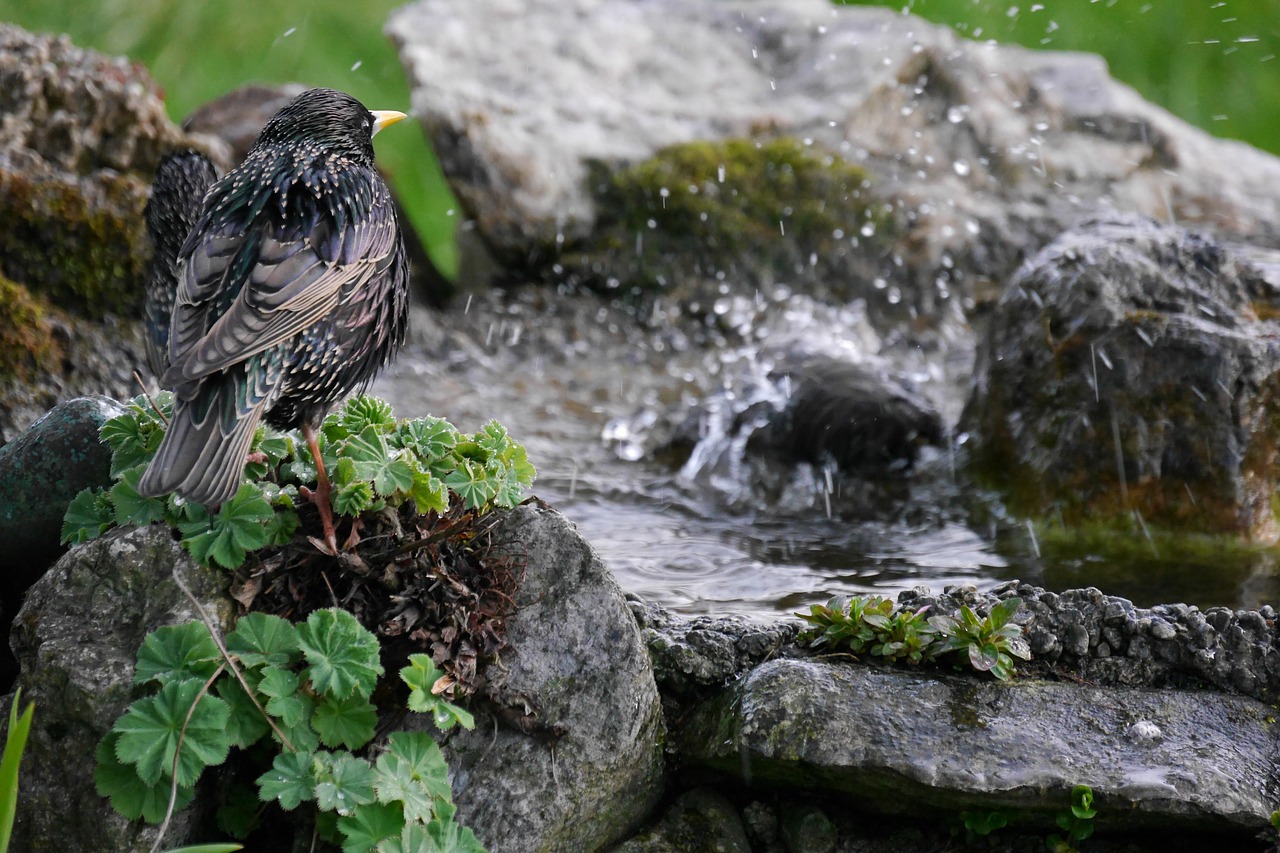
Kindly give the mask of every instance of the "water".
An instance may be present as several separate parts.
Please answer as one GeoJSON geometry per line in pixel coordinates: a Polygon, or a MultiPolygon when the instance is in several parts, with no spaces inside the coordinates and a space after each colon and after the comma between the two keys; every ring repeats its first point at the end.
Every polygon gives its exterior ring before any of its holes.
{"type": "Polygon", "coordinates": [[[1145,541],[1123,560],[1101,558],[1091,548],[1039,542],[1021,522],[971,527],[949,448],[929,449],[914,470],[901,472],[900,490],[888,496],[833,478],[804,465],[766,497],[753,489],[725,429],[724,410],[740,411],[780,392],[766,377],[779,352],[805,346],[868,362],[890,357],[918,380],[920,389],[953,424],[967,390],[972,351],[960,338],[927,354],[886,345],[852,309],[809,306],[786,294],[716,311],[721,331],[693,334],[676,318],[643,329],[625,309],[601,305],[593,296],[520,291],[510,297],[475,295],[443,313],[415,308],[409,344],[371,390],[391,402],[399,416],[438,415],[469,431],[496,417],[526,444],[540,475],[533,491],[573,521],[627,590],[680,612],[776,617],[844,592],[892,595],[918,585],[970,584],[988,590],[1014,577],[1056,590],[1093,585],[1146,606],[1163,602],[1249,606],[1280,599],[1273,556],[1263,553],[1225,564],[1202,555],[1154,554],[1145,541]],[[664,437],[683,412],[698,412],[699,442],[690,461],[662,451],[664,437]]]}

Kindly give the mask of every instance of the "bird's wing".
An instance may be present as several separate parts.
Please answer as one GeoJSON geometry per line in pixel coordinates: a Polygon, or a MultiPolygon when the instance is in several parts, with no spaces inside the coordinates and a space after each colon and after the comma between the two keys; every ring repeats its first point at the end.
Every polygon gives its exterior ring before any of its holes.
{"type": "Polygon", "coordinates": [[[239,234],[213,235],[194,245],[182,269],[171,331],[171,365],[162,382],[171,387],[205,377],[282,343],[314,325],[390,264],[396,244],[397,225],[388,194],[382,188],[363,211],[336,220],[322,216],[305,232],[272,225],[253,227],[239,234]]]}

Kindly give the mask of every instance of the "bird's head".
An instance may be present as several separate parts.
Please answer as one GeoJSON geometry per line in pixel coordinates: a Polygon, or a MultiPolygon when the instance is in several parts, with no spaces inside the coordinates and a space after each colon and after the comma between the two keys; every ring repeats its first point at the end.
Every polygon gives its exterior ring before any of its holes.
{"type": "Polygon", "coordinates": [[[254,148],[285,143],[312,142],[325,149],[345,149],[350,153],[373,162],[372,137],[383,128],[407,117],[404,113],[396,111],[370,111],[354,97],[333,89],[315,88],[298,95],[271,118],[258,136],[254,148]]]}

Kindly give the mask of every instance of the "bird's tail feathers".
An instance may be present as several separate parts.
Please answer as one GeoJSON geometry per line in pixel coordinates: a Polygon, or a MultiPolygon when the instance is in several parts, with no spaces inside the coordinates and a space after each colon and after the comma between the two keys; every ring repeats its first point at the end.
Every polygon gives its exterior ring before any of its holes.
{"type": "MultiPolygon", "coordinates": [[[[209,506],[222,503],[234,496],[242,481],[244,468],[253,437],[266,405],[265,399],[246,412],[227,412],[222,409],[234,405],[234,399],[217,399],[200,418],[190,402],[178,399],[175,404],[169,427],[156,454],[138,483],[138,494],[157,497],[172,492],[189,501],[209,506]]],[[[215,395],[219,398],[233,395],[215,395]]]]}

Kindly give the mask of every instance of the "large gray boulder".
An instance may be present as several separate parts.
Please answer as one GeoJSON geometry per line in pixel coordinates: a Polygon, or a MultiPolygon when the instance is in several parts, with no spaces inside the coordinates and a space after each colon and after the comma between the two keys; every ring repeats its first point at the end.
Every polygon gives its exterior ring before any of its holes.
{"type": "MultiPolygon", "coordinates": [[[[490,704],[477,706],[477,729],[452,734],[444,745],[460,817],[491,850],[596,850],[618,841],[648,814],[663,791],[665,726],[653,673],[638,627],[612,577],[591,548],[558,512],[532,503],[510,512],[492,532],[499,546],[527,564],[517,612],[508,622],[508,638],[516,652],[485,671],[490,704]]],[[[12,645],[22,671],[17,684],[37,708],[24,771],[18,834],[24,850],[90,851],[135,849],[149,845],[155,830],[125,821],[95,792],[93,777],[96,745],[132,699],[134,659],[145,635],[159,626],[198,618],[173,578],[180,577],[227,631],[237,607],[227,594],[225,572],[197,567],[163,526],[117,530],[72,550],[32,588],[14,627],[12,645]],[[78,803],[77,821],[63,819],[67,802],[78,803]]],[[[169,831],[168,845],[186,840],[188,831],[209,832],[207,790],[169,831]]],[[[432,725],[414,715],[403,728],[432,725]]]]}
{"type": "MultiPolygon", "coordinates": [[[[27,590],[65,550],[59,540],[68,503],[83,489],[109,484],[111,450],[100,440],[99,429],[105,421],[124,411],[118,402],[106,397],[79,397],[60,404],[15,439],[0,447],[0,480],[9,486],[0,496],[0,538],[7,546],[0,556],[0,637],[7,636],[18,606],[27,590]]],[[[0,684],[11,684],[17,668],[7,647],[0,649],[0,684]]]]}
{"type": "Polygon", "coordinates": [[[1064,683],[1020,682],[1012,684],[816,661],[778,660],[763,664],[697,710],[675,740],[683,758],[752,784],[843,793],[867,808],[890,814],[938,815],[971,809],[1008,811],[1013,821],[1051,826],[1076,785],[1088,785],[1105,807],[1096,818],[1099,827],[1186,827],[1246,838],[1269,825],[1275,744],[1269,705],[1243,697],[1173,690],[1109,690],[1064,683]]]}
{"type": "Polygon", "coordinates": [[[141,216],[151,175],[163,152],[189,142],[168,118],[158,88],[141,67],[127,60],[77,48],[66,38],[32,34],[14,26],[1,25],[0,36],[0,138],[0,272],[68,308],[73,307],[90,315],[137,313],[141,306],[141,282],[148,252],[141,216]]]}
{"type": "Polygon", "coordinates": [[[1083,215],[1113,208],[1177,221],[1272,245],[1280,238],[1280,161],[1238,142],[1218,140],[1161,110],[1110,78],[1100,58],[972,41],[917,18],[886,9],[835,6],[824,0],[658,0],[534,0],[421,0],[397,12],[386,25],[410,75],[415,113],[421,117],[453,186],[484,241],[509,266],[555,279],[575,277],[623,292],[681,273],[759,286],[776,279],[867,300],[874,310],[933,315],[954,301],[980,299],[1025,257],[1083,215]],[[776,148],[759,170],[766,186],[790,200],[776,206],[740,180],[756,167],[749,153],[723,147],[728,139],[751,138],[766,148],[780,137],[794,140],[799,150],[776,148]],[[650,253],[664,242],[703,253],[668,264],[650,253]],[[814,195],[850,219],[835,221],[803,206],[814,195]],[[759,231],[724,264],[718,243],[759,231]],[[641,210],[610,208],[619,200],[644,203],[641,210]],[[680,243],[681,235],[703,228],[695,244],[680,243]],[[829,170],[818,178],[809,156],[829,170]]]}
{"type": "Polygon", "coordinates": [[[64,551],[59,542],[67,505],[82,489],[109,486],[111,451],[100,439],[99,428],[109,419],[123,413],[123,407],[111,398],[95,396],[74,398],[58,405],[22,434],[0,448],[0,481],[9,485],[0,497],[0,540],[8,545],[0,560],[0,586],[8,600],[15,601],[64,551]]]}
{"type": "MultiPolygon", "coordinates": [[[[174,579],[179,578],[224,630],[228,629],[236,605],[226,594],[226,573],[197,566],[164,527],[119,529],[70,551],[30,589],[12,630],[11,643],[21,671],[17,682],[24,702],[35,702],[33,725],[24,756],[14,849],[63,853],[90,853],[149,849],[157,828],[127,821],[97,794],[94,781],[95,753],[98,743],[133,699],[135,655],[145,636],[156,628],[200,618],[196,609],[174,579]]],[[[178,814],[164,841],[178,847],[192,827],[194,806],[178,814]]]]}

